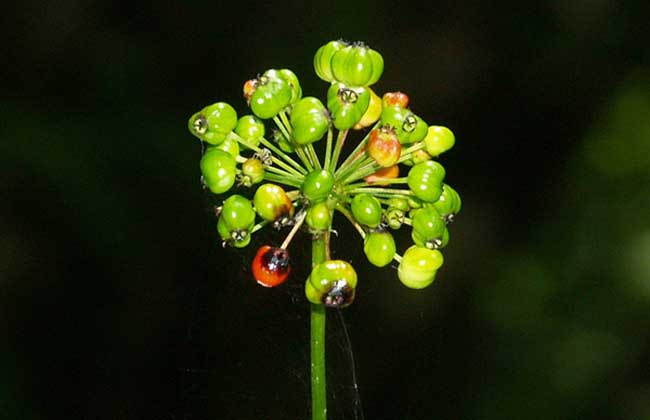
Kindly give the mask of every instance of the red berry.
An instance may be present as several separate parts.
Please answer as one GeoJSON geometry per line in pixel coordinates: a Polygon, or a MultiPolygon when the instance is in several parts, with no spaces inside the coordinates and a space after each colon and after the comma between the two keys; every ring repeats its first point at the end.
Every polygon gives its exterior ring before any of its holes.
{"type": "Polygon", "coordinates": [[[253,94],[257,88],[259,81],[258,79],[251,79],[247,81],[246,81],[243,86],[243,95],[246,100],[248,104],[250,104],[250,100],[253,94]]]}
{"type": "Polygon", "coordinates": [[[399,106],[402,108],[407,108],[409,103],[409,97],[405,93],[397,91],[399,92],[388,92],[384,94],[382,100],[385,107],[399,106]]]}
{"type": "Polygon", "coordinates": [[[389,127],[382,127],[372,130],[370,133],[367,150],[368,154],[382,167],[390,167],[396,164],[401,155],[401,144],[394,130],[389,127]]]}
{"type": "Polygon", "coordinates": [[[289,262],[289,254],[287,250],[277,247],[272,247],[268,245],[264,245],[258,249],[257,253],[252,263],[252,269],[253,275],[257,283],[265,287],[274,287],[283,283],[287,278],[290,273],[291,269],[289,262]]]}

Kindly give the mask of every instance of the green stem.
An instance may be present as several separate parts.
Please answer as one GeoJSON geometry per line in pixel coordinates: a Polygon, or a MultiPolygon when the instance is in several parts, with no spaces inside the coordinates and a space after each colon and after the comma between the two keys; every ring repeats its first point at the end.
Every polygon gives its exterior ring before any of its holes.
{"type": "Polygon", "coordinates": [[[263,227],[269,223],[268,221],[263,221],[259,223],[258,223],[250,230],[249,234],[252,234],[258,231],[263,228],[263,227]]]}
{"type": "Polygon", "coordinates": [[[371,132],[380,125],[379,120],[372,129],[366,133],[365,137],[361,141],[355,148],[348,156],[344,162],[342,163],[337,171],[339,173],[345,170],[349,164],[354,162],[361,156],[363,156],[363,153],[360,153],[365,146],[369,138],[371,132]]]}
{"type": "Polygon", "coordinates": [[[264,179],[269,181],[283,184],[295,187],[300,188],[302,184],[302,182],[294,177],[283,176],[267,172],[266,171],[264,175],[264,179]]]}
{"type": "Polygon", "coordinates": [[[321,169],[321,164],[317,154],[312,143],[305,147],[310,157],[316,168],[317,169],[321,169]]]}
{"type": "Polygon", "coordinates": [[[285,127],[290,134],[292,133],[292,126],[288,117],[285,111],[281,111],[279,115],[281,120],[283,123],[285,127]]]}
{"type": "Polygon", "coordinates": [[[406,184],[408,181],[408,177],[402,177],[400,178],[384,178],[377,182],[361,182],[347,185],[345,189],[350,189],[354,188],[370,186],[371,187],[380,184],[383,186],[385,185],[398,184],[406,184]]]}
{"type": "Polygon", "coordinates": [[[404,195],[409,196],[414,195],[411,190],[406,190],[386,188],[361,187],[360,187],[353,188],[344,190],[345,193],[352,194],[367,193],[371,194],[394,195],[404,195]]]}
{"type": "MultiPolygon", "coordinates": [[[[267,140],[261,137],[259,142],[265,146],[273,152],[292,164],[298,169],[298,171],[285,163],[281,160],[274,156],[272,156],[272,162],[283,168],[289,172],[299,175],[306,172],[302,167],[290,158],[284,154],[281,150],[277,148],[271,143],[267,140]]],[[[242,138],[233,132],[230,134],[234,137],[236,141],[250,149],[258,153],[262,153],[262,149],[246,141],[242,138]]]]}
{"type": "Polygon", "coordinates": [[[295,151],[298,156],[303,163],[307,168],[309,172],[313,171],[314,168],[310,158],[305,152],[303,148],[301,146],[297,146],[296,148],[295,146],[295,151]]]}
{"type": "Polygon", "coordinates": [[[360,235],[364,240],[366,235],[366,234],[362,227],[361,226],[355,219],[349,210],[341,204],[337,204],[336,209],[337,210],[344,215],[357,230],[360,235]]]}
{"type": "Polygon", "coordinates": [[[333,133],[331,126],[328,130],[327,138],[326,143],[325,159],[323,168],[328,169],[330,166],[331,157],[332,152],[333,134],[333,133]]]}
{"type": "Polygon", "coordinates": [[[371,164],[376,164],[375,160],[371,157],[364,153],[357,159],[356,159],[351,163],[343,170],[337,170],[336,179],[341,181],[343,183],[348,178],[356,173],[359,169],[371,164]]]}
{"type": "Polygon", "coordinates": [[[271,166],[265,168],[266,171],[274,173],[280,175],[292,178],[304,179],[304,176],[301,174],[296,174],[292,172],[285,171],[281,169],[271,166]]]}
{"type": "MultiPolygon", "coordinates": [[[[311,345],[311,385],[312,407],[312,420],[327,420],[327,415],[326,370],[325,367],[325,343],[326,309],[324,305],[314,304],[312,302],[310,311],[311,325],[310,343],[311,345]]],[[[329,232],[322,235],[314,236],[312,243],[312,267],[325,261],[329,258],[329,232]]]]}
{"type": "Polygon", "coordinates": [[[336,142],[333,153],[333,157],[329,168],[330,172],[334,173],[337,165],[339,157],[345,141],[346,137],[348,133],[348,129],[340,131],[338,134],[336,142]]]}
{"type": "Polygon", "coordinates": [[[350,183],[357,180],[361,179],[373,174],[383,167],[379,165],[372,159],[370,162],[366,163],[364,161],[364,165],[358,168],[356,168],[351,172],[341,179],[341,183],[350,183]]]}
{"type": "Polygon", "coordinates": [[[261,137],[259,142],[269,149],[274,153],[282,158],[300,172],[306,175],[307,171],[299,164],[272,143],[265,138],[261,137]]]}
{"type": "Polygon", "coordinates": [[[287,140],[291,143],[291,136],[288,130],[284,125],[281,120],[278,116],[274,116],[273,119],[276,125],[280,130],[287,140]]]}

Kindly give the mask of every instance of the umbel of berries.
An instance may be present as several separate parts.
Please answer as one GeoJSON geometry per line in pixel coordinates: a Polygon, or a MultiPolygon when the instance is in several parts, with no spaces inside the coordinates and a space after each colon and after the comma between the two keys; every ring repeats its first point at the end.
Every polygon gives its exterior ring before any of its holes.
{"type": "Polygon", "coordinates": [[[251,263],[251,279],[266,288],[275,288],[286,282],[302,282],[306,299],[311,305],[312,387],[312,419],[326,419],[324,347],[326,308],[342,308],[352,304],[356,296],[364,297],[357,286],[375,280],[359,277],[347,253],[329,249],[334,223],[343,218],[353,225],[368,262],[392,271],[395,279],[410,289],[422,289],[432,284],[443,264],[442,250],[450,241],[450,226],[461,210],[461,197],[451,185],[440,159],[456,142],[451,129],[427,122],[411,104],[408,94],[395,90],[380,94],[372,88],[385,70],[382,55],[364,43],[337,40],[326,43],[317,49],[313,62],[316,75],[326,83],[322,92],[304,97],[298,75],[286,68],[267,69],[242,83],[243,98],[236,103],[243,112],[239,115],[234,107],[220,99],[196,112],[189,119],[188,128],[204,145],[199,165],[203,186],[220,200],[215,228],[224,246],[257,248],[251,263]],[[312,239],[312,261],[297,261],[291,258],[290,247],[296,235],[312,239]],[[261,243],[254,235],[263,228],[276,229],[284,238],[281,243],[261,243]],[[312,268],[307,279],[291,278],[295,264],[312,268]],[[393,232],[405,228],[411,241],[397,244],[393,232]],[[352,151],[342,157],[343,145],[352,151]]]}

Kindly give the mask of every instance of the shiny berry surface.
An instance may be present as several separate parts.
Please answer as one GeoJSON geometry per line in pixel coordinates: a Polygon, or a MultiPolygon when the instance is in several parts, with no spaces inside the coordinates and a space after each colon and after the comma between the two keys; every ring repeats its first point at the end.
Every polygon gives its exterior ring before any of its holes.
{"type": "Polygon", "coordinates": [[[260,247],[255,256],[252,263],[252,272],[257,283],[265,287],[275,287],[285,282],[291,271],[289,256],[287,250],[281,248],[265,245],[260,247]]]}

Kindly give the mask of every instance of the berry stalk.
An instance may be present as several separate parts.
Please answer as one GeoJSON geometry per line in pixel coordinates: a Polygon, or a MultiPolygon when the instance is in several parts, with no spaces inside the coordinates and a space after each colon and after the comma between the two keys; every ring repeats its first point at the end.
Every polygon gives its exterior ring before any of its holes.
{"type": "MultiPolygon", "coordinates": [[[[325,361],[325,356],[326,352],[325,345],[326,309],[324,305],[319,305],[311,303],[310,308],[310,314],[311,330],[310,335],[311,371],[312,420],[326,420],[327,416],[326,370],[325,361]]],[[[314,236],[312,242],[312,267],[324,262],[329,258],[329,231],[321,235],[314,236]]]]}

